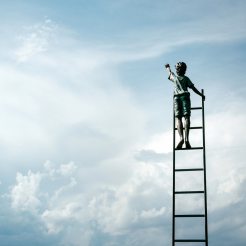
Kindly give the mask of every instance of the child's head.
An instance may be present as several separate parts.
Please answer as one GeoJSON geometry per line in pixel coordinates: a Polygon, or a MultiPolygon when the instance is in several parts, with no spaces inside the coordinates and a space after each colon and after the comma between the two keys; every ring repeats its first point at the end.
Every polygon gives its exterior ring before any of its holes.
{"type": "Polygon", "coordinates": [[[185,74],[187,67],[185,63],[183,62],[178,62],[175,66],[177,75],[179,76],[183,76],[185,74]]]}

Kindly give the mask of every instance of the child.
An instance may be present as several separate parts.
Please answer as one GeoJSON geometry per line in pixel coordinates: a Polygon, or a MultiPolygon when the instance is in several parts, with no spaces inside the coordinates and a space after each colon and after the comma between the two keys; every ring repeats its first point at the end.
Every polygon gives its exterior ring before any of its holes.
{"type": "Polygon", "coordinates": [[[190,99],[190,94],[188,91],[188,87],[192,89],[195,93],[199,95],[205,100],[205,96],[196,89],[194,85],[191,81],[185,74],[187,66],[184,62],[179,62],[175,65],[176,71],[177,76],[171,71],[170,66],[171,65],[167,64],[165,66],[169,74],[169,75],[168,79],[172,81],[174,84],[174,111],[177,124],[177,127],[180,138],[180,142],[178,144],[176,148],[181,149],[185,141],[186,148],[190,149],[191,147],[189,140],[190,115],[190,110],[191,106],[190,99]],[[183,135],[183,126],[182,117],[184,117],[185,121],[185,138],[183,135]]]}

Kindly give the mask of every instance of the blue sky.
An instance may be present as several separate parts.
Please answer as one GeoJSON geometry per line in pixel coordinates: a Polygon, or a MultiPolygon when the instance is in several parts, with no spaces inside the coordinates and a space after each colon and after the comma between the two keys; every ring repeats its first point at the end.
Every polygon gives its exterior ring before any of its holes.
{"type": "MultiPolygon", "coordinates": [[[[243,216],[246,207],[245,192],[246,177],[244,148],[246,141],[244,134],[246,117],[245,54],[245,12],[246,6],[245,1],[216,0],[212,1],[183,0],[151,1],[147,0],[97,1],[33,1],[23,1],[0,2],[1,23],[0,56],[0,200],[0,241],[3,246],[27,245],[78,246],[169,246],[171,241],[172,144],[172,85],[167,79],[164,63],[170,62],[172,69],[177,61],[185,61],[188,66],[187,74],[198,89],[205,89],[209,230],[210,246],[243,246],[246,242],[245,232],[246,222],[243,216]]],[[[179,201],[178,207],[186,211],[203,208],[198,196],[184,202],[179,201]]],[[[200,153],[178,157],[183,166],[196,165],[201,161],[200,153]]],[[[191,231],[202,237],[200,231],[187,222],[189,226],[180,224],[179,233],[188,235],[191,231]]],[[[179,186],[185,189],[195,184],[201,186],[197,177],[188,177],[189,182],[180,180],[179,186]]],[[[200,143],[200,133],[191,132],[191,144],[197,147],[200,143]]],[[[200,114],[193,113],[191,121],[193,126],[200,125],[200,114]]],[[[199,96],[192,94],[192,103],[195,107],[201,103],[199,96]]]]}

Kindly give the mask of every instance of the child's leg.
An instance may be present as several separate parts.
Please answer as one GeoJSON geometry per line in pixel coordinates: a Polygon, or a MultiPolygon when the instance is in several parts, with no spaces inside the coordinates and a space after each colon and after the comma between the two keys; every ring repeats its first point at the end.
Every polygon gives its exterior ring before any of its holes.
{"type": "Polygon", "coordinates": [[[189,141],[189,135],[190,121],[190,116],[185,116],[185,141],[189,141]]]}
{"type": "Polygon", "coordinates": [[[186,148],[191,148],[189,141],[189,135],[190,121],[190,116],[186,115],[185,118],[185,138],[186,148]]]}
{"type": "Polygon", "coordinates": [[[182,148],[183,143],[184,143],[183,128],[182,118],[180,117],[176,117],[176,121],[178,133],[180,137],[180,141],[178,145],[177,144],[177,148],[182,148]]]}
{"type": "Polygon", "coordinates": [[[176,124],[179,136],[180,136],[180,141],[176,148],[179,149],[181,149],[184,142],[183,130],[182,115],[183,115],[182,108],[182,103],[179,96],[175,96],[174,99],[174,107],[176,122],[176,124]]]}
{"type": "Polygon", "coordinates": [[[182,105],[185,121],[184,125],[185,131],[185,140],[186,148],[191,148],[189,141],[189,136],[190,120],[190,107],[191,109],[190,97],[188,93],[181,98],[182,100],[182,105]]]}

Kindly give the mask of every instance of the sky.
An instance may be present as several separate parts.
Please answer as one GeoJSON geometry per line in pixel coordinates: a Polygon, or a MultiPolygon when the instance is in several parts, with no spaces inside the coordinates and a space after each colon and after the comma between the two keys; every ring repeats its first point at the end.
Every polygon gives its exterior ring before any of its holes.
{"type": "MultiPolygon", "coordinates": [[[[90,0],[51,0],[14,0],[0,2],[0,116],[0,246],[157,246],[167,246],[171,245],[172,213],[172,129],[173,125],[172,104],[173,87],[167,77],[164,65],[169,62],[172,69],[179,60],[187,63],[187,75],[199,90],[204,89],[206,97],[205,106],[208,201],[208,229],[210,246],[244,246],[246,242],[246,220],[243,216],[246,208],[245,186],[246,182],[245,150],[246,139],[245,134],[246,112],[245,86],[246,46],[246,2],[242,0],[176,0],[130,0],[90,0]]],[[[203,221],[177,221],[177,236],[203,238],[203,221]]],[[[196,196],[188,198],[178,197],[177,209],[187,212],[203,210],[202,197],[196,196]]],[[[178,154],[177,162],[180,167],[201,166],[201,151],[178,154]]],[[[202,177],[190,176],[177,179],[177,188],[186,189],[201,186],[202,177]]],[[[201,132],[197,130],[190,133],[191,146],[201,145],[201,132]]],[[[191,126],[201,125],[201,114],[192,112],[191,126]]],[[[192,106],[201,106],[201,98],[191,91],[192,106]]]]}

